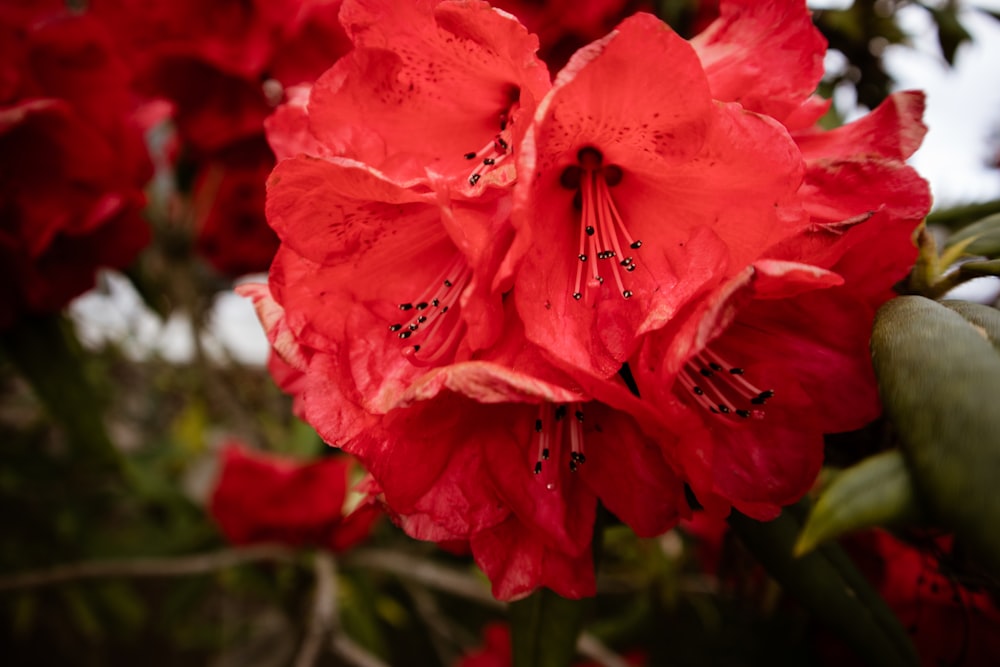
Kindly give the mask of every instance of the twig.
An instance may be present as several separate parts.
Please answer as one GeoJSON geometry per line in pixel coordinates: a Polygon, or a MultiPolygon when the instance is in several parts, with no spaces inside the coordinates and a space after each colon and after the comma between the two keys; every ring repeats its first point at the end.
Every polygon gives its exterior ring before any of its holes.
{"type": "Polygon", "coordinates": [[[465,572],[403,553],[380,549],[359,549],[354,551],[344,560],[345,564],[384,571],[425,585],[432,588],[476,601],[495,608],[503,608],[504,604],[494,598],[480,580],[465,572]]]}
{"type": "Polygon", "coordinates": [[[381,660],[367,651],[343,633],[335,633],[332,639],[331,646],[333,651],[336,655],[355,667],[389,667],[386,663],[381,660]]]}
{"type": "Polygon", "coordinates": [[[0,591],[34,588],[54,585],[70,581],[107,578],[134,578],[187,576],[207,573],[243,564],[260,561],[288,561],[296,557],[296,551],[280,545],[256,545],[247,547],[231,548],[208,553],[176,558],[144,558],[81,562],[0,577],[0,591]]]}
{"type": "MultiPolygon", "coordinates": [[[[506,608],[506,604],[494,598],[478,579],[467,573],[404,553],[378,549],[358,549],[351,553],[345,561],[353,566],[385,571],[438,590],[450,593],[500,609],[506,608]]],[[[578,639],[576,648],[580,654],[605,667],[627,667],[627,662],[620,656],[612,651],[591,633],[583,632],[578,639]]],[[[356,663],[358,667],[379,667],[375,663],[363,665],[356,663]]]]}
{"type": "Polygon", "coordinates": [[[628,663],[622,657],[611,650],[592,634],[583,632],[578,639],[576,648],[580,654],[604,667],[628,667],[628,663]]]}
{"type": "Polygon", "coordinates": [[[473,638],[460,636],[460,630],[457,625],[452,623],[441,611],[433,594],[425,587],[412,583],[403,583],[404,587],[414,604],[422,620],[431,632],[429,638],[441,665],[453,665],[459,656],[452,647],[457,646],[468,648],[476,644],[473,638]]]}
{"type": "Polygon", "coordinates": [[[324,640],[336,623],[336,604],[337,594],[335,562],[328,553],[319,551],[314,554],[314,565],[315,583],[313,607],[306,636],[295,659],[295,667],[312,667],[319,657],[324,640]]]}

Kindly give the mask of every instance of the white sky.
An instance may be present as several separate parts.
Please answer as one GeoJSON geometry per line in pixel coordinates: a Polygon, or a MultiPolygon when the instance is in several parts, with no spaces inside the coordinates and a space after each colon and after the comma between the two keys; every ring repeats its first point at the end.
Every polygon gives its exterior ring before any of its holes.
{"type": "MultiPolygon", "coordinates": [[[[899,11],[900,26],[913,37],[911,46],[889,46],[884,54],[887,68],[897,81],[899,89],[923,89],[927,94],[928,104],[925,118],[929,131],[923,145],[911,162],[931,184],[936,208],[1000,198],[1000,171],[983,165],[1000,143],[990,137],[1000,137],[1000,22],[970,8],[976,6],[1000,11],[1000,0],[967,0],[960,18],[975,40],[959,47],[954,70],[946,65],[937,44],[936,30],[927,11],[911,5],[899,11]]],[[[85,295],[74,302],[70,310],[83,341],[96,345],[107,339],[119,341],[129,354],[139,358],[151,352],[178,361],[192,357],[193,341],[189,324],[178,316],[164,323],[144,308],[128,281],[112,274],[103,281],[103,289],[85,295]]],[[[264,363],[269,347],[248,301],[230,293],[218,295],[211,329],[203,338],[207,351],[245,363],[264,363]]],[[[851,0],[809,0],[809,6],[815,9],[847,7],[851,0]]],[[[841,89],[834,98],[841,111],[853,106],[853,92],[841,89]]],[[[828,67],[840,66],[837,57],[829,57],[828,67]]]]}

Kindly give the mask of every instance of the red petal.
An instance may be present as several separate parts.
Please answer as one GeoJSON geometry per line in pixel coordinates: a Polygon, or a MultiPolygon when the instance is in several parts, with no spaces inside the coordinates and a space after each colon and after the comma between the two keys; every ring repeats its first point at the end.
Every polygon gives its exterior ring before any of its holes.
{"type": "MultiPolygon", "coordinates": [[[[549,86],[547,69],[535,55],[537,41],[514,18],[496,11],[483,2],[416,3],[396,1],[373,2],[360,0],[344,2],[340,17],[357,48],[316,82],[309,108],[311,125],[319,139],[337,152],[370,163],[388,172],[413,174],[411,160],[436,172],[468,178],[472,168],[463,155],[477,151],[500,131],[500,114],[508,111],[515,99],[530,112],[549,86]]],[[[514,117],[515,131],[527,124],[527,118],[514,117]]]]}
{"type": "Polygon", "coordinates": [[[471,545],[476,562],[492,582],[492,592],[497,599],[511,601],[525,597],[540,587],[548,587],[563,597],[574,599],[593,596],[596,592],[592,555],[589,550],[575,556],[569,556],[545,547],[539,536],[528,530],[512,517],[498,526],[478,533],[471,539],[471,545]]]}
{"type": "Polygon", "coordinates": [[[894,158],[901,161],[909,158],[919,147],[927,130],[922,120],[925,104],[925,94],[918,91],[907,91],[892,94],[870,113],[853,122],[830,131],[815,131],[796,135],[796,140],[807,161],[837,158],[872,157],[894,158]]]}
{"type": "Polygon", "coordinates": [[[754,0],[728,0],[720,3],[720,17],[691,41],[704,66],[714,98],[722,101],[738,102],[749,110],[766,114],[782,120],[811,95],[823,74],[823,59],[826,48],[825,40],[813,24],[805,4],[799,0],[784,0],[765,2],[754,0]]]}

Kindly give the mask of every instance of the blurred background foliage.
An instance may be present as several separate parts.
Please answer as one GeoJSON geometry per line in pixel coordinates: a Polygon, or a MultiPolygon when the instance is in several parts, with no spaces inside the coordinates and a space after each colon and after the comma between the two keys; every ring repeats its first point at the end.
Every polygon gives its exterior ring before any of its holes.
{"type": "MultiPolygon", "coordinates": [[[[228,546],[204,507],[217,475],[219,445],[232,436],[255,448],[308,460],[333,454],[310,428],[292,416],[291,401],[276,388],[266,369],[210,354],[198,343],[217,291],[230,289],[232,282],[197,255],[188,217],[193,214],[192,177],[181,158],[177,172],[153,184],[147,213],[155,238],[130,277],[151,308],[162,316],[184,312],[195,335],[192,359],[180,363],[154,354],[138,357],[113,340],[84,351],[75,340],[70,320],[35,321],[24,335],[4,334],[0,363],[0,479],[0,641],[4,665],[197,665],[261,667],[284,665],[448,665],[480,643],[483,624],[504,618],[502,606],[489,596],[487,583],[465,557],[410,540],[384,520],[365,544],[341,557],[310,549],[228,546]]],[[[792,665],[839,664],[845,649],[766,576],[734,534],[688,527],[649,541],[610,524],[604,533],[597,604],[590,606],[580,647],[588,659],[607,665],[637,664],[792,665]]],[[[846,9],[815,11],[816,24],[848,65],[824,79],[820,92],[829,96],[837,86],[853,86],[859,103],[874,109],[894,84],[881,59],[885,46],[908,41],[895,16],[902,4],[918,5],[934,17],[943,59],[950,63],[970,34],[961,23],[959,2],[911,3],[888,0],[858,0],[846,9]]],[[[878,423],[864,433],[833,437],[830,460],[843,468],[885,447],[886,433],[878,423]]],[[[661,0],[658,12],[684,35],[696,32],[704,5],[690,0],[661,0]]],[[[938,622],[929,611],[910,618],[911,633],[938,622]]],[[[963,664],[962,637],[945,664],[963,664]]],[[[965,636],[976,626],[961,595],[957,607],[966,610],[965,636]]],[[[964,222],[983,216],[978,208],[964,222]]],[[[835,108],[828,121],[840,122],[835,108]]]]}

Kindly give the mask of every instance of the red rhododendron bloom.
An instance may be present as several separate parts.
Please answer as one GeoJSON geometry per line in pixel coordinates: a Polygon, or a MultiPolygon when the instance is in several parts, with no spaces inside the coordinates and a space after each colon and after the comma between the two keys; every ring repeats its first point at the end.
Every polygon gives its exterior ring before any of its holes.
{"type": "MultiPolygon", "coordinates": [[[[493,280],[508,238],[507,199],[497,192],[477,200],[439,201],[440,196],[412,184],[399,184],[363,164],[339,158],[321,159],[302,156],[281,162],[271,176],[266,215],[283,242],[271,269],[269,296],[281,308],[281,319],[300,345],[308,348],[309,375],[334,384],[370,412],[382,413],[395,404],[399,392],[428,368],[466,357],[495,343],[502,329],[501,295],[493,280]]],[[[349,424],[313,422],[323,435],[335,442],[347,436],[349,424]]],[[[320,406],[328,390],[316,384],[316,400],[304,399],[306,405],[320,406]]]]}
{"type": "Polygon", "coordinates": [[[310,462],[302,462],[253,452],[231,442],[223,449],[219,479],[211,497],[209,510],[226,538],[234,544],[276,542],[296,546],[315,546],[340,551],[350,548],[367,537],[380,512],[370,499],[352,488],[350,477],[356,464],[346,457],[328,458],[310,462]]]}
{"type": "Polygon", "coordinates": [[[601,392],[606,401],[595,401],[577,384],[546,364],[532,347],[514,342],[491,361],[470,361],[433,370],[415,382],[379,424],[343,446],[369,466],[398,522],[413,536],[434,541],[468,539],[475,560],[492,580],[494,595],[502,599],[517,599],[544,585],[569,598],[594,594],[591,544],[597,500],[643,537],[665,532],[687,510],[682,485],[657,444],[620,405],[641,413],[645,407],[623,387],[608,384],[601,392]]]}
{"type": "Polygon", "coordinates": [[[184,138],[200,151],[213,151],[235,140],[260,133],[264,119],[281,98],[281,87],[312,81],[351,47],[336,18],[341,0],[260,0],[253,2],[218,0],[207,3],[190,0],[174,1],[96,0],[88,4],[88,10],[109,24],[130,57],[136,88],[147,96],[164,97],[176,105],[176,121],[184,138]],[[269,88],[261,86],[267,79],[273,82],[269,88]]]}
{"type": "Polygon", "coordinates": [[[216,269],[231,276],[266,270],[278,245],[262,214],[266,174],[274,164],[274,156],[265,148],[264,121],[283,99],[285,87],[311,83],[351,47],[338,20],[340,0],[259,0],[254,2],[214,1],[209,3],[182,1],[135,2],[131,0],[96,0],[88,4],[88,11],[112,25],[122,46],[131,56],[133,88],[146,98],[168,100],[182,151],[178,172],[197,171],[193,200],[196,248],[216,269]]]}
{"type": "Polygon", "coordinates": [[[807,231],[772,248],[768,254],[794,261],[760,260],[698,305],[688,317],[678,319],[648,338],[634,370],[641,394],[663,408],[680,435],[682,446],[678,448],[696,494],[705,502],[717,495],[746,513],[763,519],[775,516],[783,505],[795,501],[810,487],[822,461],[822,434],[859,428],[880,413],[875,381],[869,361],[868,340],[876,309],[892,295],[892,286],[906,275],[917,253],[909,237],[931,205],[926,183],[902,161],[918,146],[924,130],[920,120],[924,102],[918,93],[900,93],[860,121],[831,132],[800,137],[807,173],[800,192],[813,224],[807,231]],[[671,410],[681,404],[698,420],[694,424],[671,410]]]}
{"type": "Polygon", "coordinates": [[[278,247],[278,238],[267,224],[264,214],[265,191],[263,185],[275,162],[263,135],[227,146],[202,162],[192,188],[196,250],[220,272],[227,275],[238,276],[257,271],[269,265],[278,247]]]}
{"type": "Polygon", "coordinates": [[[785,129],[767,116],[748,113],[738,104],[713,102],[709,80],[693,48],[652,16],[640,14],[624,21],[610,36],[579,51],[559,75],[552,91],[540,106],[520,154],[513,223],[518,231],[511,262],[516,266],[517,302],[529,338],[566,362],[607,377],[635,350],[639,335],[661,327],[693,296],[740,270],[772,244],[804,228],[806,218],[791,199],[802,177],[801,155],[785,129]],[[671,62],[671,77],[663,77],[656,69],[635,64],[650,62],[671,62]]]}
{"type": "Polygon", "coordinates": [[[625,17],[637,11],[654,11],[653,3],[646,0],[597,0],[581,3],[570,0],[498,0],[494,5],[517,16],[530,32],[538,35],[540,42],[540,55],[553,71],[560,69],[577,49],[606,34],[625,17]]]}
{"type": "Polygon", "coordinates": [[[921,658],[921,664],[930,667],[947,664],[977,666],[993,665],[1000,661],[1000,607],[987,588],[974,586],[975,579],[964,577],[948,568],[952,540],[944,537],[928,541],[922,549],[897,539],[883,531],[877,530],[854,539],[849,546],[855,557],[908,632],[921,658]]]}
{"type": "MultiPolygon", "coordinates": [[[[468,653],[455,663],[455,667],[509,667],[513,666],[513,660],[510,629],[505,623],[488,623],[481,631],[483,641],[482,646],[473,651],[468,653]]],[[[645,656],[640,652],[634,651],[624,656],[625,663],[629,665],[642,665],[646,664],[645,656]]],[[[592,667],[602,663],[588,662],[574,662],[574,667],[592,667]]]]}
{"type": "Polygon", "coordinates": [[[0,260],[4,297],[0,302],[0,327],[9,326],[20,314],[53,312],[93,285],[95,270],[102,266],[125,267],[148,241],[149,231],[140,214],[144,199],[141,189],[151,173],[138,128],[130,122],[125,72],[101,26],[88,18],[57,11],[12,12],[0,7],[0,37],[9,53],[4,66],[12,62],[15,77],[6,77],[0,90],[0,260]]]}
{"type": "Polygon", "coordinates": [[[490,623],[482,629],[483,645],[478,649],[465,655],[456,663],[455,667],[511,667],[513,659],[509,626],[502,623],[490,623]]]}
{"type": "Polygon", "coordinates": [[[922,139],[922,97],[902,92],[860,122],[829,133],[814,127],[826,104],[811,96],[822,71],[823,44],[802,2],[721,2],[717,20],[689,43],[650,15],[634,15],[606,37],[578,51],[549,88],[533,39],[516,21],[482,3],[346,0],[340,17],[356,49],[269,120],[269,140],[284,157],[269,181],[267,216],[282,241],[267,285],[246,286],[279,359],[275,365],[300,414],[327,440],[359,457],[372,474],[393,520],[418,539],[466,542],[500,598],[517,599],[544,585],[570,598],[594,593],[591,540],[598,501],[641,536],[657,535],[688,513],[684,484],[715,517],[735,508],[768,519],[810,487],[822,460],[822,434],[859,427],[879,409],[866,348],[873,313],[914,259],[909,235],[930,206],[926,185],[904,162],[922,139]],[[615,376],[625,363],[632,369],[636,397],[615,376]],[[645,63],[670,62],[670,78],[645,63]]]}
{"type": "Polygon", "coordinates": [[[444,175],[462,189],[490,183],[505,185],[513,181],[513,154],[541,96],[549,89],[548,71],[535,54],[539,43],[512,17],[495,10],[484,2],[414,2],[410,0],[345,0],[340,17],[356,48],[316,82],[309,105],[309,122],[315,136],[334,154],[355,158],[402,180],[424,177],[428,170],[444,175]]]}

